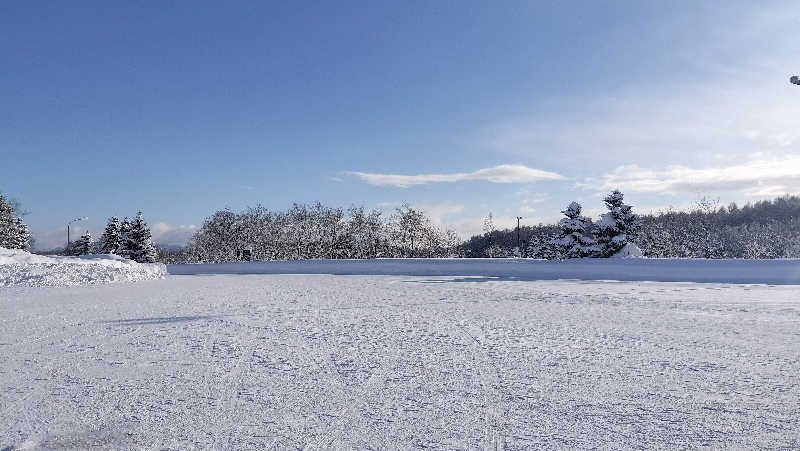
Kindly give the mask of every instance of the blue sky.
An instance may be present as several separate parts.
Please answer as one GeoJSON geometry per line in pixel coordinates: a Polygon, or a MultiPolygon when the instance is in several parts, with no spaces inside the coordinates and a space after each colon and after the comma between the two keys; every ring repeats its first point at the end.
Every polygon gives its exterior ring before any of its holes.
{"type": "Polygon", "coordinates": [[[43,248],[61,242],[65,221],[78,215],[90,218],[83,227],[100,231],[107,217],[130,215],[141,209],[161,241],[178,241],[217,208],[239,209],[259,203],[281,210],[296,202],[392,207],[403,201],[425,208],[437,221],[466,235],[480,230],[480,219],[492,210],[500,225],[509,225],[518,214],[528,223],[555,221],[569,200],[581,200],[590,216],[600,212],[602,193],[619,187],[640,211],[689,205],[701,196],[741,202],[800,191],[800,87],[788,84],[789,75],[800,72],[800,2],[278,2],[19,2],[0,5],[0,156],[0,190],[21,201],[32,212],[25,218],[43,248]]]}

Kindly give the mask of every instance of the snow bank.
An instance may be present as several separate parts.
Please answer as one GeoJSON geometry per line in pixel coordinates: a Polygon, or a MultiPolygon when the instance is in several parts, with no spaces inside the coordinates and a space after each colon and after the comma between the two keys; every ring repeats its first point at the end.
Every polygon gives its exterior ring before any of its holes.
{"type": "Polygon", "coordinates": [[[168,273],[178,275],[207,274],[315,274],[360,275],[451,276],[479,276],[521,280],[556,280],[560,279],[683,282],[800,285],[800,260],[751,260],[667,259],[626,258],[610,259],[591,258],[556,261],[520,259],[406,259],[277,261],[207,264],[167,265],[168,273]]]}
{"type": "Polygon", "coordinates": [[[162,264],[140,264],[115,255],[91,255],[76,257],[42,256],[23,251],[0,248],[0,287],[20,286],[53,287],[101,284],[115,282],[129,282],[163,278],[166,274],[166,267],[162,264]]]}

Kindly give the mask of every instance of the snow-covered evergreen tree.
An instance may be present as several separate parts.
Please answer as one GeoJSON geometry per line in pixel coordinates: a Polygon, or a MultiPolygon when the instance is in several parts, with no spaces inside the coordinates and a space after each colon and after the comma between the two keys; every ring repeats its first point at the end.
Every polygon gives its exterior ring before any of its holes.
{"type": "Polygon", "coordinates": [[[27,227],[20,217],[16,216],[13,203],[7,199],[4,195],[0,194],[0,247],[11,249],[20,249],[27,250],[30,246],[31,237],[27,227]]]}
{"type": "Polygon", "coordinates": [[[15,219],[13,207],[5,198],[1,193],[0,195],[0,247],[5,248],[11,248],[10,243],[12,238],[15,234],[14,219],[15,219]]]}
{"type": "Polygon", "coordinates": [[[118,254],[122,240],[122,229],[118,218],[115,216],[108,221],[104,232],[100,240],[100,247],[99,252],[103,254],[118,254]]]}
{"type": "Polygon", "coordinates": [[[597,223],[598,235],[597,241],[601,249],[601,256],[605,257],[609,257],[617,253],[624,247],[637,231],[639,220],[637,215],[632,212],[632,207],[623,202],[623,194],[618,190],[614,190],[603,199],[609,211],[601,215],[601,220],[597,223]]]}
{"type": "Polygon", "coordinates": [[[125,217],[120,225],[120,245],[117,250],[118,255],[124,256],[131,259],[130,252],[134,246],[132,242],[131,233],[132,225],[128,217],[125,217]]]}
{"type": "Polygon", "coordinates": [[[14,221],[14,231],[12,240],[10,242],[11,247],[10,248],[26,250],[30,248],[31,239],[31,235],[27,226],[20,217],[16,217],[14,221]]]}
{"type": "Polygon", "coordinates": [[[91,234],[88,230],[83,236],[81,236],[76,246],[75,253],[77,255],[86,255],[91,253],[91,245],[92,243],[91,234]]]}
{"type": "Polygon", "coordinates": [[[593,225],[591,219],[580,215],[582,209],[581,205],[576,202],[572,202],[562,213],[567,217],[559,221],[560,235],[553,241],[557,245],[561,248],[563,255],[567,258],[595,257],[601,252],[593,233],[593,225]]]}
{"type": "Polygon", "coordinates": [[[152,235],[149,227],[144,220],[141,212],[138,212],[137,216],[130,224],[130,229],[125,238],[127,257],[140,263],[153,263],[156,261],[157,253],[155,246],[152,240],[152,235]]]}

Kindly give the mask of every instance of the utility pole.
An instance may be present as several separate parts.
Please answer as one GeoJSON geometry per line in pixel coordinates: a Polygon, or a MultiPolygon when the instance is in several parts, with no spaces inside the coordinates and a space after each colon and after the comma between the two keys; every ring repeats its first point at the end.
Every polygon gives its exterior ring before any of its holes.
{"type": "Polygon", "coordinates": [[[517,248],[520,253],[521,256],[522,254],[522,250],[520,246],[520,220],[524,218],[518,216],[516,217],[517,221],[517,248]]]}

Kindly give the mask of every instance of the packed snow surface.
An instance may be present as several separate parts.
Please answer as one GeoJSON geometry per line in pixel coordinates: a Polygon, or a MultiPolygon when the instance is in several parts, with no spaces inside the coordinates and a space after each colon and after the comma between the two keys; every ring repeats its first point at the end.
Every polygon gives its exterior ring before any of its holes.
{"type": "Polygon", "coordinates": [[[181,276],[137,283],[59,288],[0,287],[0,447],[43,449],[360,449],[433,448],[437,449],[746,448],[797,449],[800,445],[800,299],[798,286],[582,281],[524,281],[490,275],[317,275],[220,274],[181,276]]]}
{"type": "Polygon", "coordinates": [[[167,268],[162,264],[142,264],[114,255],[90,255],[78,257],[46,256],[31,254],[25,251],[0,248],[0,287],[19,286],[44,287],[57,287],[101,284],[124,281],[128,282],[164,278],[167,268]]]}

